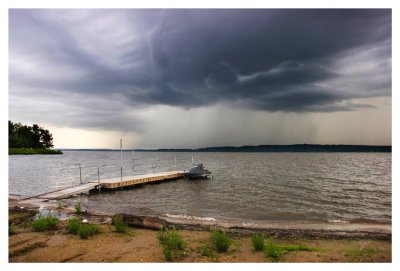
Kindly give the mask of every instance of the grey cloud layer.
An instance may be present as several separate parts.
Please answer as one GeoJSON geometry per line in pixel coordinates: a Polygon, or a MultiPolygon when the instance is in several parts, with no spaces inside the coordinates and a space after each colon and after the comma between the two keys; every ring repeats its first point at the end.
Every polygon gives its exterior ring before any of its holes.
{"type": "Polygon", "coordinates": [[[253,10],[23,10],[10,10],[10,89],[23,89],[39,92],[43,89],[54,93],[67,95],[94,95],[108,99],[118,97],[121,103],[129,106],[162,104],[189,108],[224,103],[257,110],[297,112],[353,110],[366,105],[354,104],[348,101],[355,98],[386,96],[391,96],[391,10],[264,10],[253,10]]]}

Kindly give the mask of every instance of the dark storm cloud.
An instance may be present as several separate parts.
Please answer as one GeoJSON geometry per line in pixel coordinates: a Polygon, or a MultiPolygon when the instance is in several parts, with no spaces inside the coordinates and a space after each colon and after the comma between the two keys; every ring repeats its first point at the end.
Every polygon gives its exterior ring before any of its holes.
{"type": "Polygon", "coordinates": [[[148,105],[163,104],[187,108],[212,105],[218,103],[228,103],[236,106],[265,111],[314,112],[353,110],[363,106],[347,102],[354,98],[391,96],[391,10],[253,10],[21,10],[10,10],[10,86],[13,91],[39,92],[44,89],[58,95],[63,93],[68,103],[68,95],[98,96],[106,99],[117,99],[124,105],[148,105]]]}

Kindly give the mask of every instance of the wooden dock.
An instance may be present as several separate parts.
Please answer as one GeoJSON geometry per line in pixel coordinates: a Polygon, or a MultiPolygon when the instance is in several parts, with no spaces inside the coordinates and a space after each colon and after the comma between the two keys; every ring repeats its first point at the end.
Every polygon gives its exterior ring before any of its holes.
{"type": "Polygon", "coordinates": [[[100,179],[101,187],[107,189],[115,189],[123,187],[133,186],[141,184],[163,181],[185,177],[187,173],[183,171],[173,171],[171,172],[165,172],[150,174],[123,177],[121,182],[121,178],[117,178],[102,180],[100,179]]]}
{"type": "Polygon", "coordinates": [[[69,197],[78,194],[88,192],[91,190],[96,189],[99,185],[99,183],[90,182],[88,183],[81,184],[79,185],[74,187],[56,191],[36,196],[36,198],[53,200],[60,199],[68,198],[69,197]]]}
{"type": "Polygon", "coordinates": [[[34,197],[40,199],[45,199],[54,200],[67,198],[80,193],[88,192],[91,190],[98,189],[100,185],[100,187],[106,189],[116,189],[126,187],[131,187],[137,185],[164,181],[181,178],[185,177],[188,173],[184,171],[174,171],[170,172],[165,172],[133,176],[126,176],[122,178],[122,182],[120,177],[116,178],[92,181],[78,185],[74,187],[60,190],[36,196],[34,197]]]}

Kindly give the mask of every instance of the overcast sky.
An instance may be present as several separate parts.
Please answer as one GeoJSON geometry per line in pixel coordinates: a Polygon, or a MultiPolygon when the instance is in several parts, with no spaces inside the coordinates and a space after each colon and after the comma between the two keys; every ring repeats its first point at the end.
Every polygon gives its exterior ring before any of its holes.
{"type": "Polygon", "coordinates": [[[24,10],[18,9],[9,11],[9,120],[26,124],[37,123],[53,132],[55,148],[119,148],[119,138],[123,138],[125,148],[195,147],[237,145],[316,143],[323,144],[391,144],[391,10],[379,10],[279,10],[275,9],[231,10],[76,10],[24,10]]]}

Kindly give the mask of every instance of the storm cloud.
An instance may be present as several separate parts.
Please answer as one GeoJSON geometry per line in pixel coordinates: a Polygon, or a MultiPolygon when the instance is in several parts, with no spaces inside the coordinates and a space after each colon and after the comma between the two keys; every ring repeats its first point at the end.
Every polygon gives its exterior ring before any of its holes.
{"type": "Polygon", "coordinates": [[[18,120],[40,121],[64,127],[81,127],[91,129],[144,132],[150,129],[142,112],[160,106],[189,110],[220,106],[237,110],[260,112],[307,113],[357,111],[375,106],[362,101],[391,95],[391,9],[220,9],[216,10],[200,9],[89,9],[9,9],[9,79],[10,117],[18,120]]]}
{"type": "Polygon", "coordinates": [[[71,10],[10,10],[10,49],[11,53],[10,82],[12,86],[27,86],[42,89],[98,95],[120,94],[127,104],[162,104],[188,108],[211,105],[219,102],[240,105],[258,110],[299,112],[347,110],[352,108],[337,105],[342,101],[364,97],[391,96],[391,10],[110,10],[84,10],[76,12],[71,10]],[[356,82],[353,77],[355,71],[345,66],[353,63],[337,63],[364,52],[364,57],[356,64],[361,66],[368,62],[374,64],[365,69],[356,82]],[[27,59],[33,67],[25,71],[14,61],[13,57],[27,59]]]}

